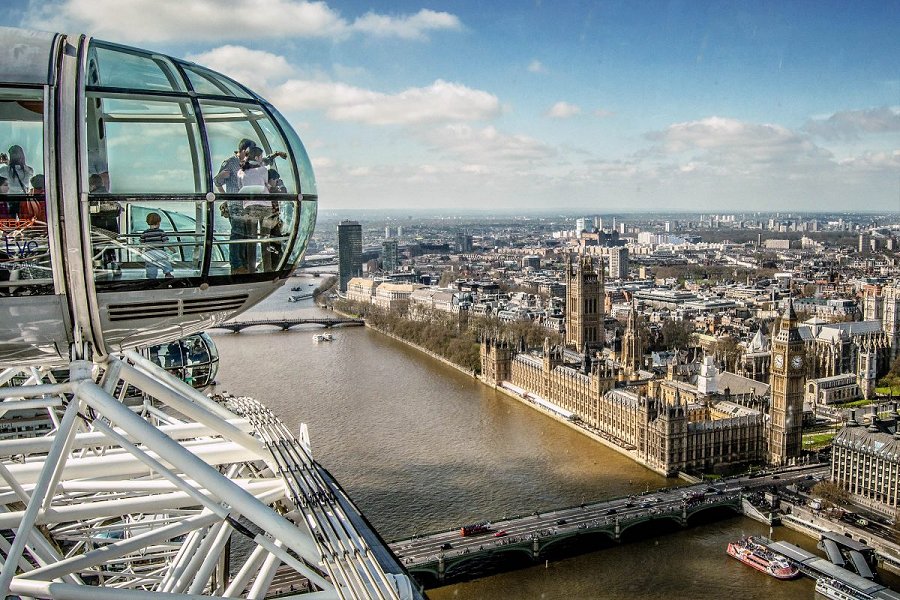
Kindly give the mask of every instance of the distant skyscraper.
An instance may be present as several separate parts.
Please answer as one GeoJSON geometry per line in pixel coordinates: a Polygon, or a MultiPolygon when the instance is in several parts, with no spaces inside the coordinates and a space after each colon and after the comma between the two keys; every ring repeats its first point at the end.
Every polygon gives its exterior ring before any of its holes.
{"type": "Polygon", "coordinates": [[[603,222],[601,217],[599,216],[595,216],[593,220],[594,220],[594,228],[599,231],[603,231],[603,222]]]}
{"type": "Polygon", "coordinates": [[[472,252],[473,246],[473,240],[472,236],[464,232],[457,232],[456,237],[456,247],[459,252],[465,253],[472,252]]]}
{"type": "Polygon", "coordinates": [[[395,239],[387,239],[382,244],[382,267],[385,272],[390,273],[397,272],[399,264],[398,251],[398,241],[395,239]]]}
{"type": "Polygon", "coordinates": [[[351,278],[361,276],[362,272],[362,229],[359,222],[344,220],[338,226],[339,283],[341,292],[347,292],[347,283],[351,278]]]}
{"type": "Polygon", "coordinates": [[[576,219],[576,235],[578,235],[583,231],[588,231],[590,222],[592,225],[592,220],[585,217],[580,218],[576,219]]]}
{"type": "Polygon", "coordinates": [[[403,234],[403,227],[402,225],[398,225],[397,228],[397,238],[402,238],[403,234]]]}
{"type": "Polygon", "coordinates": [[[386,240],[391,238],[391,228],[388,224],[385,228],[384,232],[384,236],[386,240]]]}
{"type": "Polygon", "coordinates": [[[613,279],[619,279],[623,280],[627,279],[629,270],[629,250],[623,246],[608,248],[610,249],[603,253],[609,257],[609,277],[613,279]]]}

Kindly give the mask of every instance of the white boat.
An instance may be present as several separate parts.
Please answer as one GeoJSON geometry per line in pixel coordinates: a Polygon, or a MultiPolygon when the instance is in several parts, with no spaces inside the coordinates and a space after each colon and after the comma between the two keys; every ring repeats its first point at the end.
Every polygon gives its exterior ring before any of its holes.
{"type": "Polygon", "coordinates": [[[325,334],[321,334],[323,338],[324,341],[333,341],[333,335],[330,333],[323,333],[325,334]]]}
{"type": "Polygon", "coordinates": [[[314,342],[318,343],[319,342],[325,341],[325,336],[322,334],[317,334],[312,337],[314,342]]]}
{"type": "Polygon", "coordinates": [[[871,600],[873,596],[834,579],[826,577],[821,577],[816,581],[815,590],[818,593],[828,598],[835,600],[871,600]]]}

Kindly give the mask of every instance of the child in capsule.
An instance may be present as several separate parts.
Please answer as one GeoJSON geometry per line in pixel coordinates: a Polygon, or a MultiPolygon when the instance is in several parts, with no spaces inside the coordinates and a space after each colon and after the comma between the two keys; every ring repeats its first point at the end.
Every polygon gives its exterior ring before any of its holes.
{"type": "Polygon", "coordinates": [[[165,232],[160,229],[161,217],[157,212],[149,212],[145,220],[149,228],[140,234],[141,243],[145,248],[146,266],[146,276],[150,279],[156,279],[161,268],[165,278],[173,278],[173,268],[166,251],[165,244],[170,240],[165,232]]]}

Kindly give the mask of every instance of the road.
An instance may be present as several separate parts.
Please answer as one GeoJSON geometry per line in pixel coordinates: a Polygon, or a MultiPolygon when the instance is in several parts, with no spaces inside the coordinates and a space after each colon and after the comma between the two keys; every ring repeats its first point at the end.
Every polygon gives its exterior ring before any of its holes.
{"type": "Polygon", "coordinates": [[[743,477],[725,480],[712,484],[697,484],[663,489],[641,495],[559,509],[517,518],[494,521],[490,526],[490,532],[462,537],[459,528],[391,543],[390,548],[407,566],[437,560],[441,555],[448,558],[493,547],[498,547],[512,543],[518,543],[538,537],[609,525],[617,519],[628,521],[641,516],[681,511],[686,495],[697,495],[695,502],[720,502],[723,496],[774,486],[781,488],[798,482],[826,476],[829,471],[827,464],[795,469],[761,477],[743,477]],[[502,530],[506,534],[497,537],[502,530]]]}

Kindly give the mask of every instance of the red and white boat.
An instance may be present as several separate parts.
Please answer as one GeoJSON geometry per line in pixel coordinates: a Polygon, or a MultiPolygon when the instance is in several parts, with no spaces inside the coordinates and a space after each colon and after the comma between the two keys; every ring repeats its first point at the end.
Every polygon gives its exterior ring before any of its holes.
{"type": "Polygon", "coordinates": [[[752,537],[745,537],[738,541],[729,543],[727,549],[727,553],[738,560],[762,572],[779,579],[791,579],[799,575],[799,569],[784,557],[771,551],[752,537]]]}

